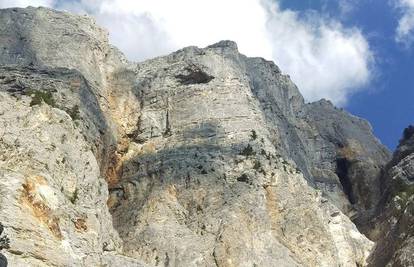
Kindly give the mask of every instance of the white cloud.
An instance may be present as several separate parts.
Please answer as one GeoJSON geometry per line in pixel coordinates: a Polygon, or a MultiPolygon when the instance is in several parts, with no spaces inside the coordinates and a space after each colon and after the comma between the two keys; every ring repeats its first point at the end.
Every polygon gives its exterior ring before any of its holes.
{"type": "Polygon", "coordinates": [[[345,17],[346,16],[353,12],[358,6],[359,5],[359,1],[357,0],[338,0],[338,7],[341,14],[341,16],[345,17]]]}
{"type": "Polygon", "coordinates": [[[274,60],[284,72],[290,75],[308,101],[326,98],[340,105],[344,105],[350,95],[369,82],[371,75],[372,54],[364,37],[357,28],[344,28],[340,23],[319,14],[301,14],[288,10],[281,10],[275,0],[165,0],[81,0],[77,2],[66,1],[54,7],[77,12],[86,12],[96,17],[99,23],[109,30],[111,41],[133,60],[141,60],[168,53],[185,46],[194,45],[203,47],[224,39],[230,39],[236,41],[241,52],[249,56],[259,56],[274,60]]]}
{"type": "Polygon", "coordinates": [[[283,11],[275,3],[268,8],[269,16],[268,27],[272,45],[273,57],[285,72],[289,73],[300,89],[306,100],[316,100],[320,98],[327,98],[339,105],[345,105],[349,96],[371,80],[371,66],[373,62],[373,57],[367,42],[359,30],[355,28],[346,29],[338,22],[321,17],[314,13],[304,17],[300,18],[298,13],[287,10],[283,11]]]}
{"type": "Polygon", "coordinates": [[[52,6],[54,4],[54,0],[0,0],[0,8],[19,7],[35,6],[33,7],[43,6],[49,7],[52,6]]]}
{"type": "Polygon", "coordinates": [[[410,45],[414,40],[414,0],[395,0],[394,5],[402,12],[402,16],[399,20],[397,29],[396,30],[396,41],[406,45],[410,45]]]}
{"type": "Polygon", "coordinates": [[[236,0],[178,0],[174,1],[164,0],[147,0],[135,1],[113,0],[94,1],[96,5],[88,5],[81,3],[75,6],[65,5],[63,9],[74,10],[82,9],[87,12],[90,10],[100,23],[108,29],[112,37],[112,42],[127,54],[131,59],[141,60],[171,52],[182,47],[191,45],[206,46],[224,39],[229,39],[237,41],[241,52],[251,55],[271,56],[271,47],[267,40],[266,21],[266,12],[257,0],[246,0],[242,1],[236,0]]]}

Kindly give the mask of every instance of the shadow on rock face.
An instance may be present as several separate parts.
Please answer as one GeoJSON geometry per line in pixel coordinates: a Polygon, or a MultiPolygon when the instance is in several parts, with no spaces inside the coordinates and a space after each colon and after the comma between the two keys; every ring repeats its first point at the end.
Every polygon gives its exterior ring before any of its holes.
{"type": "Polygon", "coordinates": [[[0,70],[2,74],[0,77],[0,91],[4,91],[18,99],[23,95],[31,96],[30,106],[40,105],[44,102],[50,106],[56,108],[63,110],[70,116],[77,126],[81,127],[85,138],[89,143],[93,144],[92,149],[94,153],[104,170],[107,163],[107,156],[115,140],[105,116],[101,109],[97,95],[96,89],[78,71],[65,68],[48,68],[46,67],[38,68],[27,66],[0,66],[0,70]],[[61,85],[64,83],[67,87],[61,85]]]}
{"type": "Polygon", "coordinates": [[[413,254],[414,248],[414,152],[414,126],[409,126],[404,130],[402,138],[393,156],[393,158],[388,164],[382,178],[383,187],[384,187],[381,201],[377,207],[376,213],[371,221],[371,228],[369,233],[377,244],[369,259],[369,266],[414,266],[414,258],[413,254]]]}
{"type": "MultiPolygon", "coordinates": [[[[205,262],[212,264],[211,250],[215,247],[210,243],[226,221],[232,226],[230,215],[233,205],[236,212],[244,214],[244,207],[236,208],[246,202],[251,192],[257,192],[261,179],[257,179],[252,175],[255,171],[250,163],[254,159],[240,154],[248,144],[244,143],[225,143],[225,134],[219,125],[212,123],[204,123],[180,133],[185,139],[185,143],[174,146],[167,146],[135,157],[124,163],[122,179],[118,187],[111,190],[111,198],[115,200],[111,209],[115,226],[125,243],[125,250],[127,254],[142,253],[148,262],[167,262],[176,258],[185,266],[197,254],[206,256],[205,262]],[[178,256],[174,248],[162,240],[167,240],[171,243],[180,251],[190,251],[189,256],[178,256]],[[248,178],[252,183],[245,183],[248,178]],[[244,177],[245,181],[238,178],[244,177]]],[[[259,153],[260,149],[252,143],[253,148],[259,153]]]]}
{"type": "Polygon", "coordinates": [[[6,257],[4,255],[0,253],[0,267],[6,267],[8,266],[8,262],[6,257]]]}
{"type": "MultiPolygon", "coordinates": [[[[2,224],[0,222],[0,251],[4,249],[6,249],[10,248],[10,242],[8,237],[6,236],[8,235],[2,235],[3,233],[4,228],[2,224]]],[[[0,267],[7,267],[8,263],[7,259],[4,255],[0,253],[0,267]]]]}
{"type": "Polygon", "coordinates": [[[340,182],[343,188],[344,193],[346,194],[351,204],[355,204],[355,199],[352,186],[352,182],[350,180],[348,176],[349,163],[347,159],[345,158],[338,158],[336,161],[337,165],[337,169],[336,172],[340,180],[340,182]]]}
{"type": "Polygon", "coordinates": [[[187,74],[182,74],[176,75],[176,77],[180,82],[180,83],[184,85],[197,84],[207,83],[211,81],[214,77],[209,75],[198,67],[194,65],[190,66],[185,69],[186,73],[187,74]]]}

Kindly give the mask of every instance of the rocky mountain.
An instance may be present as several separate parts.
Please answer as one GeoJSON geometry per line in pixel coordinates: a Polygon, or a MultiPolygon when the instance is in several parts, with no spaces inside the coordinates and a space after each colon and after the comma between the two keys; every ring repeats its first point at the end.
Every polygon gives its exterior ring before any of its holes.
{"type": "Polygon", "coordinates": [[[385,174],[382,178],[383,190],[384,191],[382,199],[375,216],[372,221],[373,228],[367,230],[372,239],[377,241],[377,245],[370,258],[371,266],[380,266],[384,263],[388,263],[388,266],[414,266],[414,126],[410,126],[404,130],[403,136],[398,147],[393,156],[392,160],[387,164],[385,174]]]}
{"type": "Polygon", "coordinates": [[[406,130],[405,138],[392,158],[389,152],[373,135],[369,124],[324,100],[306,104],[295,84],[273,63],[260,58],[249,58],[239,53],[233,41],[222,41],[205,48],[188,47],[168,55],[138,63],[130,62],[108,42],[107,33],[90,18],[48,9],[47,8],[0,9],[0,218],[11,245],[3,251],[11,266],[364,266],[382,266],[395,263],[405,266],[412,264],[412,194],[413,150],[412,129],[406,130]]]}

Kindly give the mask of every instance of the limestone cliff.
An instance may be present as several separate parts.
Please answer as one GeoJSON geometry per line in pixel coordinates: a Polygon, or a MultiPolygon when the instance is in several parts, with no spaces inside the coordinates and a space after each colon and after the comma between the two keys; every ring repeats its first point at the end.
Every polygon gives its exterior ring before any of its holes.
{"type": "Polygon", "coordinates": [[[205,48],[188,47],[169,55],[138,63],[128,62],[119,51],[108,43],[107,34],[91,19],[43,8],[0,9],[0,218],[10,239],[10,248],[3,252],[13,266],[365,266],[374,244],[358,231],[350,217],[365,227],[381,204],[382,184],[380,178],[391,155],[374,137],[367,122],[333,106],[328,100],[306,103],[295,85],[274,63],[260,58],[249,58],[239,53],[235,42],[223,41],[205,48]]]}
{"type": "Polygon", "coordinates": [[[387,266],[414,266],[414,126],[410,126],[404,130],[403,137],[391,161],[387,166],[386,171],[382,179],[383,185],[383,194],[382,199],[372,223],[375,227],[371,228],[368,232],[373,240],[377,240],[377,245],[370,258],[370,266],[379,266],[387,264],[387,266]]]}

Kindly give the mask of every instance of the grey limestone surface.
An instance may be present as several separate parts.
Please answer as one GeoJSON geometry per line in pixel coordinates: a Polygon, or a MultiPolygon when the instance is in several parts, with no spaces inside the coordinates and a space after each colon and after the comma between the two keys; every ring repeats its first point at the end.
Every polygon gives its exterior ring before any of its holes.
{"type": "MultiPolygon", "coordinates": [[[[274,63],[261,58],[249,58],[239,53],[235,42],[222,41],[205,48],[188,47],[168,55],[138,63],[130,62],[108,42],[107,33],[90,18],[44,8],[0,9],[0,218],[11,240],[10,249],[3,251],[12,266],[366,266],[375,244],[362,234],[350,219],[366,226],[383,201],[383,173],[394,169],[385,164],[391,159],[390,152],[374,137],[369,123],[335,107],[327,99],[307,104],[295,84],[274,63]]],[[[399,252],[407,256],[408,244],[399,252]]],[[[407,165],[403,172],[413,169],[407,165]]]]}

